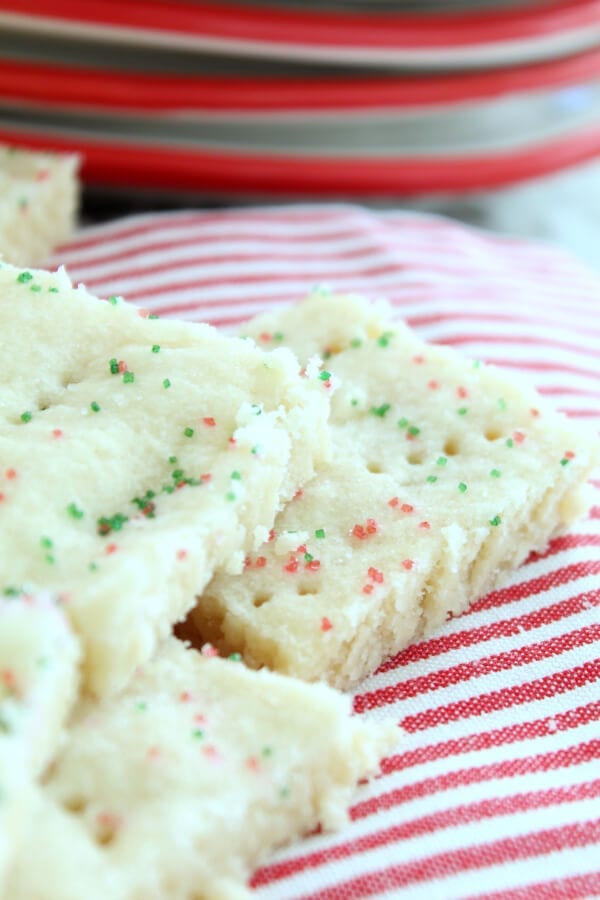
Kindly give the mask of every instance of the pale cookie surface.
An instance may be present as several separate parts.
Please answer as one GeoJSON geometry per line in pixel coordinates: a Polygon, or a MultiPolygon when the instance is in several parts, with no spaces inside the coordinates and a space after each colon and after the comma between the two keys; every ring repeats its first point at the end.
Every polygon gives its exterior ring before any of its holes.
{"type": "Polygon", "coordinates": [[[124,694],[101,702],[82,702],[73,718],[67,743],[41,793],[39,813],[34,819],[9,883],[10,900],[75,900],[109,896],[113,900],[185,900],[246,896],[243,887],[250,872],[269,852],[322,822],[327,828],[344,823],[347,805],[359,777],[376,773],[381,756],[397,744],[397,727],[370,725],[350,715],[350,700],[321,685],[309,685],[268,672],[253,672],[237,661],[206,657],[171,638],[152,661],[137,672],[124,694]],[[29,865],[29,847],[36,847],[36,866],[29,865]]]}
{"type": "Polygon", "coordinates": [[[99,694],[121,687],[136,666],[150,657],[157,643],[187,611],[216,568],[241,569],[243,556],[267,534],[279,506],[313,473],[313,463],[327,453],[327,388],[315,377],[300,377],[295,357],[285,349],[266,354],[249,341],[223,337],[208,326],[150,319],[116,298],[106,303],[72,288],[64,272],[21,271],[6,265],[0,267],[0,329],[3,379],[0,388],[0,593],[49,589],[58,594],[83,643],[85,684],[99,694]]]}
{"type": "Polygon", "coordinates": [[[53,248],[67,239],[72,232],[78,204],[77,156],[33,152],[0,145],[0,258],[16,265],[35,265],[44,262],[53,248]]]}
{"type": "Polygon", "coordinates": [[[332,399],[333,458],[277,518],[271,541],[247,557],[245,573],[237,577],[220,575],[211,582],[193,615],[201,634],[227,652],[241,651],[249,665],[264,665],[311,680],[323,678],[342,688],[356,683],[385,659],[487,591],[581,511],[577,492],[599,455],[596,440],[550,408],[533,390],[525,388],[499,370],[474,363],[447,349],[424,344],[403,325],[390,322],[387,312],[356,298],[316,295],[296,307],[251,323],[244,331],[265,338],[277,330],[303,361],[318,352],[325,358],[324,372],[337,375],[342,383],[332,399]]]}
{"type": "Polygon", "coordinates": [[[0,896],[7,896],[3,891],[3,885],[10,859],[19,843],[31,811],[35,780],[51,760],[61,741],[63,724],[75,701],[78,687],[79,646],[69,627],[65,617],[51,598],[40,595],[26,598],[0,598],[0,896]]]}

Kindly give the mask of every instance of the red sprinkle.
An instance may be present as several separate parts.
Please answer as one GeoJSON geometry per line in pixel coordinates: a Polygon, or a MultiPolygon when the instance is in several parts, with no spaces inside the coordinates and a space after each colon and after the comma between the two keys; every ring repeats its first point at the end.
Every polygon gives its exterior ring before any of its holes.
{"type": "Polygon", "coordinates": [[[293,573],[297,572],[299,565],[298,560],[292,557],[284,567],[284,570],[288,572],[293,573]]]}
{"type": "Polygon", "coordinates": [[[322,632],[326,632],[332,629],[333,627],[332,623],[331,622],[327,617],[323,617],[321,620],[321,625],[320,625],[322,632]]]}
{"type": "Polygon", "coordinates": [[[530,411],[531,416],[535,418],[539,417],[540,415],[539,410],[535,408],[531,408],[530,411]]]}
{"type": "Polygon", "coordinates": [[[402,561],[402,566],[407,570],[412,570],[414,566],[414,561],[410,559],[406,559],[402,561]]]}
{"type": "Polygon", "coordinates": [[[249,757],[246,761],[246,767],[250,770],[256,772],[260,771],[260,761],[255,757],[249,757]]]}
{"type": "Polygon", "coordinates": [[[303,491],[302,489],[298,489],[295,493],[293,497],[294,500],[297,499],[301,498],[303,495],[303,491]]]}
{"type": "Polygon", "coordinates": [[[379,570],[373,567],[369,567],[368,571],[368,575],[371,580],[377,583],[383,583],[384,579],[383,573],[379,570]]]}
{"type": "Polygon", "coordinates": [[[372,534],[377,533],[378,529],[377,522],[372,518],[367,518],[366,530],[368,534],[372,534]]]}
{"type": "Polygon", "coordinates": [[[236,441],[234,437],[230,437],[228,443],[230,448],[234,447],[236,445],[236,441]]]}
{"type": "Polygon", "coordinates": [[[418,527],[422,529],[430,529],[430,523],[427,521],[423,521],[421,522],[420,522],[418,527]]]}
{"type": "Polygon", "coordinates": [[[246,556],[244,560],[244,568],[247,569],[251,567],[252,563],[250,556],[246,556]]]}
{"type": "Polygon", "coordinates": [[[525,434],[521,431],[517,430],[513,432],[513,439],[515,443],[520,444],[525,440],[525,434]]]}
{"type": "Polygon", "coordinates": [[[438,389],[439,385],[439,383],[435,380],[430,380],[427,385],[429,389],[433,390],[438,389]]]}
{"type": "Polygon", "coordinates": [[[265,567],[267,565],[267,561],[266,557],[262,556],[258,556],[256,560],[256,566],[259,568],[265,567]]]}
{"type": "Polygon", "coordinates": [[[52,433],[53,437],[57,439],[62,437],[64,432],[60,429],[56,428],[57,429],[53,429],[52,433]]]}
{"type": "Polygon", "coordinates": [[[50,176],[50,171],[47,169],[42,169],[37,172],[36,177],[36,181],[41,182],[47,180],[50,176]]]}
{"type": "Polygon", "coordinates": [[[398,506],[400,501],[398,497],[393,497],[388,501],[388,505],[393,508],[397,507],[398,506]]]}
{"type": "Polygon", "coordinates": [[[406,503],[403,503],[400,508],[403,513],[407,513],[408,514],[413,512],[415,508],[411,505],[406,503]]]}
{"type": "Polygon", "coordinates": [[[3,502],[5,500],[5,496],[4,494],[0,492],[0,502],[3,502]]]}
{"type": "Polygon", "coordinates": [[[182,560],[186,559],[188,555],[188,551],[185,549],[179,549],[176,554],[178,560],[182,560]]]}
{"type": "Polygon", "coordinates": [[[200,476],[202,482],[206,483],[211,481],[212,479],[212,474],[208,473],[205,473],[200,476]]]}
{"type": "Polygon", "coordinates": [[[296,550],[297,553],[305,554],[307,552],[307,548],[305,544],[301,544],[296,550]]]}
{"type": "Polygon", "coordinates": [[[180,702],[190,702],[192,698],[191,692],[187,691],[182,691],[180,694],[179,698],[180,702]]]}
{"type": "Polygon", "coordinates": [[[155,759],[159,757],[160,755],[160,748],[156,745],[149,748],[148,751],[147,755],[149,759],[155,759]]]}
{"type": "Polygon", "coordinates": [[[119,361],[118,365],[118,369],[119,373],[123,373],[127,371],[127,365],[125,361],[119,361]]]}
{"type": "Polygon", "coordinates": [[[416,364],[422,364],[424,361],[424,356],[419,354],[414,356],[413,357],[413,362],[416,364]]]}
{"type": "Polygon", "coordinates": [[[569,450],[567,451],[565,451],[564,456],[566,459],[572,459],[575,457],[575,453],[573,451],[569,450]]]}
{"type": "Polygon", "coordinates": [[[373,584],[368,583],[363,586],[362,591],[364,594],[369,595],[373,592],[374,588],[373,584]]]}
{"type": "Polygon", "coordinates": [[[310,571],[318,571],[320,567],[320,560],[316,560],[312,560],[307,562],[305,566],[306,569],[310,571]]]}
{"type": "Polygon", "coordinates": [[[210,744],[203,746],[202,751],[205,756],[214,760],[218,759],[219,755],[217,748],[213,745],[210,744]]]}
{"type": "Polygon", "coordinates": [[[273,542],[271,541],[275,540],[276,534],[275,530],[273,529],[272,529],[269,531],[268,542],[273,542]]]}
{"type": "Polygon", "coordinates": [[[114,543],[113,543],[106,545],[105,551],[106,555],[111,555],[115,553],[118,549],[118,545],[114,543]]]}
{"type": "Polygon", "coordinates": [[[17,473],[15,469],[13,468],[9,468],[5,473],[5,477],[9,480],[13,480],[17,477],[17,473]]]}
{"type": "Polygon", "coordinates": [[[266,342],[270,341],[272,340],[272,336],[270,333],[266,332],[262,332],[259,337],[261,341],[266,342]]]}
{"type": "Polygon", "coordinates": [[[211,417],[204,417],[202,421],[206,426],[210,427],[214,427],[216,424],[215,418],[211,417]]]}
{"type": "Polygon", "coordinates": [[[366,531],[363,525],[357,524],[352,528],[351,534],[358,539],[362,540],[366,538],[366,531]]]}
{"type": "Polygon", "coordinates": [[[460,385],[457,389],[457,395],[461,398],[466,398],[468,395],[468,391],[465,387],[461,386],[460,385]]]}
{"type": "Polygon", "coordinates": [[[139,308],[138,311],[138,315],[143,318],[147,318],[150,314],[150,310],[145,308],[139,308]]]}

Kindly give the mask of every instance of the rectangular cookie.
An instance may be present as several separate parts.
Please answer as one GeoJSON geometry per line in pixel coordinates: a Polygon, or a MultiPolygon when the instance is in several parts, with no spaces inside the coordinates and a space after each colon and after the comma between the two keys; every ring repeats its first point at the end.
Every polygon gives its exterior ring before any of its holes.
{"type": "Polygon", "coordinates": [[[370,306],[362,299],[317,293],[298,306],[255,320],[244,330],[266,346],[274,333],[304,361],[318,352],[324,360],[321,378],[337,377],[342,384],[332,398],[333,456],[277,518],[270,540],[248,557],[241,576],[218,575],[209,585],[192,615],[200,634],[227,652],[242,652],[249,665],[266,666],[310,680],[324,679],[341,688],[352,686],[412,640],[430,632],[488,590],[582,511],[580,489],[598,457],[597,438],[553,410],[536,392],[500,370],[473,362],[448,349],[424,344],[404,325],[392,322],[384,306],[370,306]]]}
{"type": "Polygon", "coordinates": [[[73,230],[78,204],[79,187],[77,179],[78,159],[75,155],[33,152],[3,145],[0,148],[0,258],[19,266],[39,265],[45,261],[53,249],[68,238],[73,230]]]}
{"type": "Polygon", "coordinates": [[[83,701],[76,710],[65,746],[38,797],[38,807],[9,880],[8,895],[13,900],[90,900],[108,896],[113,900],[210,900],[249,896],[243,886],[251,870],[274,849],[300,836],[320,822],[326,827],[337,827],[345,821],[346,809],[358,779],[376,772],[381,756],[395,745],[399,734],[396,726],[370,724],[351,714],[351,701],[323,685],[309,685],[268,672],[253,672],[237,661],[214,658],[206,647],[203,655],[172,638],[162,647],[157,657],[138,671],[122,695],[99,702],[83,701]],[[32,846],[36,855],[35,867],[29,861],[32,846]]]}
{"type": "Polygon", "coordinates": [[[41,773],[59,747],[64,722],[76,699],[79,677],[79,646],[69,627],[65,617],[51,597],[39,595],[25,598],[0,598],[0,896],[10,896],[3,892],[3,884],[10,861],[20,840],[31,810],[35,780],[41,773]]]}
{"type": "Polygon", "coordinates": [[[2,377],[0,393],[0,594],[51,590],[58,595],[83,643],[85,687],[99,694],[117,690],[185,614],[216,569],[240,570],[246,554],[267,535],[279,507],[309,478],[328,450],[328,390],[314,372],[302,377],[294,356],[285,348],[266,354],[250,341],[224,337],[209,326],[156,319],[114,297],[106,303],[71,285],[66,274],[22,269],[0,266],[0,333],[2,337],[2,377]]]}

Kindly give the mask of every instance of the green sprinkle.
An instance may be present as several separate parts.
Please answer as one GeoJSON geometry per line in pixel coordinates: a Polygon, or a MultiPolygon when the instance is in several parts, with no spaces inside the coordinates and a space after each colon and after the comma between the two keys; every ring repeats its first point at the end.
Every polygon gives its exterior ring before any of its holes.
{"type": "Polygon", "coordinates": [[[225,496],[228,501],[232,502],[236,500],[236,495],[234,492],[230,491],[228,492],[227,492],[225,496]]]}
{"type": "Polygon", "coordinates": [[[466,492],[467,490],[467,486],[464,482],[460,482],[458,485],[458,490],[462,493],[466,492]]]}
{"type": "Polygon", "coordinates": [[[426,481],[429,483],[435,483],[437,480],[437,476],[429,475],[428,477],[427,475],[426,481]]]}
{"type": "Polygon", "coordinates": [[[353,338],[350,342],[350,346],[354,348],[358,348],[362,346],[362,340],[359,338],[353,338]]]}
{"type": "Polygon", "coordinates": [[[91,562],[88,567],[89,571],[96,571],[98,568],[98,564],[94,562],[91,562]]]}
{"type": "Polygon", "coordinates": [[[447,458],[443,456],[440,456],[436,461],[436,465],[441,466],[445,466],[447,463],[447,458]]]}
{"type": "Polygon", "coordinates": [[[498,526],[501,522],[501,518],[498,514],[491,519],[489,520],[489,524],[493,526],[498,526]]]}
{"type": "Polygon", "coordinates": [[[18,588],[14,586],[7,586],[3,591],[3,595],[7,597],[18,597],[23,592],[21,588],[18,588]]]}
{"type": "Polygon", "coordinates": [[[408,433],[412,436],[416,436],[420,434],[420,430],[418,427],[414,426],[410,426],[408,429],[408,433]]]}
{"type": "Polygon", "coordinates": [[[322,354],[324,360],[328,360],[333,355],[331,351],[329,350],[324,350],[322,354]]]}
{"type": "Polygon", "coordinates": [[[171,473],[172,477],[175,481],[179,481],[183,478],[184,473],[182,469],[176,469],[171,473]]]}
{"type": "Polygon", "coordinates": [[[381,347],[387,347],[394,333],[390,331],[386,331],[377,340],[377,344],[381,347]]]}
{"type": "Polygon", "coordinates": [[[40,545],[45,548],[49,549],[53,547],[53,542],[50,538],[46,537],[42,537],[40,540],[40,545]]]}
{"type": "Polygon", "coordinates": [[[497,469],[493,468],[494,469],[490,470],[489,475],[492,477],[497,478],[501,477],[501,471],[497,469]]]}
{"type": "Polygon", "coordinates": [[[467,414],[468,410],[468,408],[466,407],[462,407],[457,410],[458,415],[459,415],[463,416],[467,414]]]}
{"type": "Polygon", "coordinates": [[[108,301],[112,306],[117,305],[118,301],[118,297],[113,295],[108,297],[108,301]]]}
{"type": "Polygon", "coordinates": [[[507,408],[507,404],[504,398],[500,398],[499,397],[497,402],[499,408],[504,411],[507,408]]]}
{"type": "Polygon", "coordinates": [[[162,487],[162,491],[169,494],[173,493],[175,490],[174,486],[170,485],[165,485],[162,487]]]}
{"type": "Polygon", "coordinates": [[[389,403],[385,403],[378,407],[371,407],[370,413],[376,416],[383,418],[391,408],[391,406],[389,403]]]}
{"type": "Polygon", "coordinates": [[[507,447],[512,448],[514,444],[514,442],[512,438],[508,438],[506,441],[506,445],[507,447]]]}
{"type": "Polygon", "coordinates": [[[274,341],[279,341],[277,342],[283,341],[284,337],[283,333],[278,331],[278,332],[273,333],[272,337],[274,341]]]}
{"type": "Polygon", "coordinates": [[[183,432],[185,436],[189,438],[193,437],[194,433],[194,429],[190,427],[186,427],[183,432]]]}
{"type": "Polygon", "coordinates": [[[92,401],[90,405],[91,410],[96,413],[100,411],[101,407],[100,406],[96,401],[92,401]]]}
{"type": "Polygon", "coordinates": [[[116,358],[111,358],[109,362],[109,367],[111,374],[115,375],[119,373],[119,367],[118,362],[116,358]]]}
{"type": "Polygon", "coordinates": [[[162,383],[164,388],[166,389],[170,388],[171,384],[171,381],[167,378],[165,378],[162,383]]]}
{"type": "Polygon", "coordinates": [[[123,382],[126,383],[133,383],[135,379],[135,375],[134,373],[129,371],[125,371],[123,375],[123,382]]]}
{"type": "Polygon", "coordinates": [[[351,401],[350,400],[352,406],[356,407],[358,404],[358,399],[356,398],[352,398],[351,401]]]}
{"type": "Polygon", "coordinates": [[[33,285],[31,285],[30,290],[33,292],[41,292],[42,288],[41,285],[35,284],[33,285]]]}
{"type": "Polygon", "coordinates": [[[328,381],[331,377],[331,373],[325,370],[319,374],[319,379],[322,381],[328,381]]]}
{"type": "Polygon", "coordinates": [[[83,518],[84,514],[83,510],[79,509],[75,503],[71,502],[67,507],[67,511],[71,517],[75,519],[79,519],[83,518]]]}
{"type": "Polygon", "coordinates": [[[159,353],[160,349],[160,345],[156,344],[154,344],[153,346],[152,344],[151,352],[157,354],[155,353],[159,353]]]}
{"type": "Polygon", "coordinates": [[[25,423],[27,423],[32,420],[32,416],[31,412],[27,411],[23,413],[22,413],[20,417],[21,421],[25,423]]]}
{"type": "Polygon", "coordinates": [[[33,279],[33,275],[28,271],[23,271],[18,275],[17,280],[18,283],[27,283],[33,279]]]}
{"type": "Polygon", "coordinates": [[[261,751],[261,755],[264,757],[270,757],[273,753],[273,748],[269,746],[264,746],[261,751]]]}
{"type": "Polygon", "coordinates": [[[149,320],[155,320],[160,318],[158,314],[150,314],[148,317],[149,320]]]}
{"type": "Polygon", "coordinates": [[[251,448],[251,453],[255,455],[256,455],[263,451],[261,445],[256,445],[251,448]]]}
{"type": "Polygon", "coordinates": [[[318,539],[324,539],[326,535],[324,529],[320,528],[316,530],[315,531],[315,537],[318,539]]]}
{"type": "Polygon", "coordinates": [[[408,419],[404,417],[403,417],[398,420],[398,426],[403,429],[404,428],[408,425],[408,419]]]}
{"type": "Polygon", "coordinates": [[[49,289],[48,287],[48,292],[55,293],[59,293],[59,289],[56,287],[50,287],[49,289]]]}
{"type": "Polygon", "coordinates": [[[562,458],[560,461],[560,465],[564,467],[564,466],[568,465],[569,461],[570,460],[566,458],[562,458]]]}
{"type": "Polygon", "coordinates": [[[242,660],[242,656],[239,652],[236,652],[229,654],[228,659],[235,662],[241,662],[242,660]]]}
{"type": "Polygon", "coordinates": [[[201,739],[205,736],[203,731],[199,729],[195,729],[192,733],[192,737],[196,739],[201,739]]]}
{"type": "Polygon", "coordinates": [[[54,565],[56,561],[54,556],[51,554],[46,554],[45,557],[45,561],[50,565],[54,565]]]}
{"type": "Polygon", "coordinates": [[[177,463],[177,457],[175,456],[169,456],[168,459],[169,464],[173,465],[177,463]]]}
{"type": "Polygon", "coordinates": [[[282,798],[289,796],[290,792],[290,788],[286,786],[283,787],[279,789],[279,796],[282,798]]]}
{"type": "Polygon", "coordinates": [[[113,531],[120,531],[124,524],[128,522],[128,517],[119,513],[117,513],[110,517],[100,517],[97,521],[97,533],[103,536],[108,534],[113,531]]]}
{"type": "Polygon", "coordinates": [[[304,555],[304,560],[308,562],[312,561],[314,559],[313,555],[307,552],[304,555]]]}
{"type": "Polygon", "coordinates": [[[236,480],[241,480],[241,475],[239,471],[236,470],[231,473],[231,479],[236,480]]]}
{"type": "Polygon", "coordinates": [[[135,704],[137,710],[142,712],[147,710],[147,703],[142,701],[139,702],[135,704]]]}
{"type": "Polygon", "coordinates": [[[481,361],[479,360],[474,360],[473,363],[473,368],[475,369],[479,369],[481,365],[481,361]]]}

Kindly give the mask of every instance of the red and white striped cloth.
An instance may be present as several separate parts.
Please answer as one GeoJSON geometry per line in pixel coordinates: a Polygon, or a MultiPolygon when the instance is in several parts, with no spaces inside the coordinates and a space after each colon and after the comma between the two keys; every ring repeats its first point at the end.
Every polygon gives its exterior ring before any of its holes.
{"type": "MultiPolygon", "coordinates": [[[[382,775],[360,788],[347,829],[334,835],[314,835],[278,856],[254,875],[253,885],[260,900],[308,897],[330,900],[371,897],[514,899],[600,897],[600,480],[595,480],[590,514],[515,572],[510,585],[481,599],[467,613],[382,666],[355,694],[356,714],[395,718],[406,733],[395,754],[384,760],[382,775]]],[[[66,264],[71,276],[100,295],[121,294],[154,312],[233,327],[256,312],[301,298],[313,284],[327,282],[333,289],[387,297],[423,338],[459,347],[468,354],[523,373],[573,418],[600,421],[600,279],[581,265],[552,248],[478,232],[445,219],[393,212],[375,213],[356,206],[307,206],[147,215],[85,229],[50,262],[66,264]]]]}

